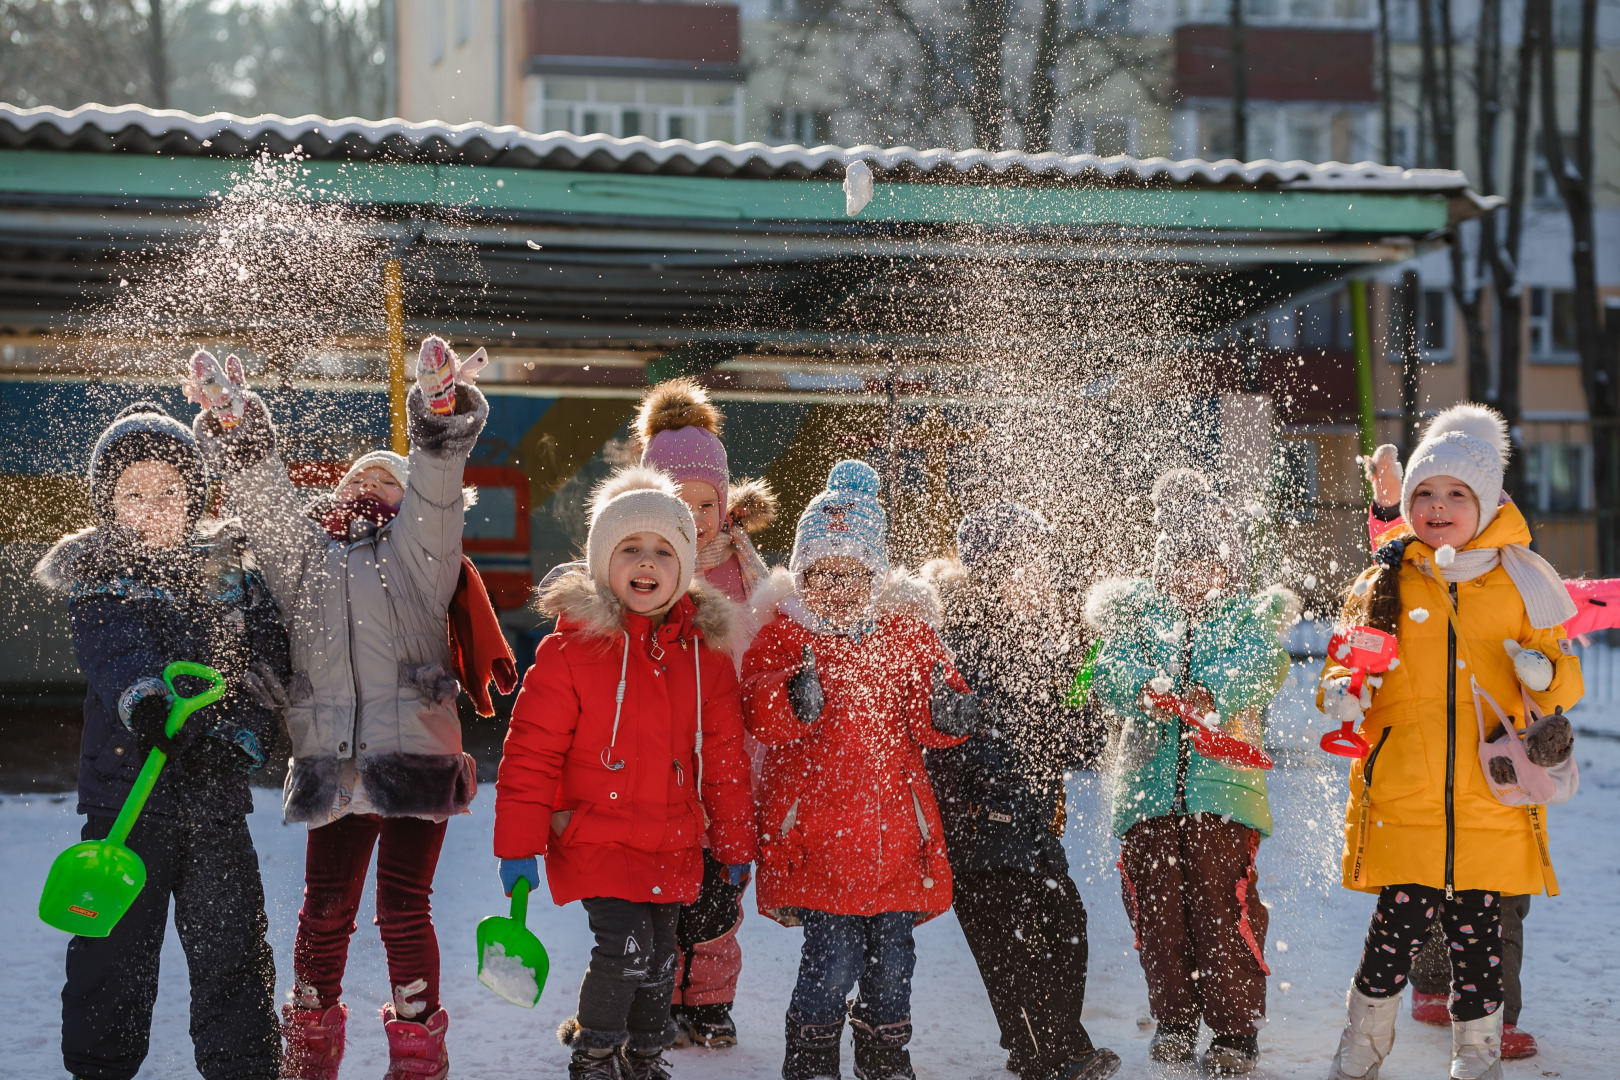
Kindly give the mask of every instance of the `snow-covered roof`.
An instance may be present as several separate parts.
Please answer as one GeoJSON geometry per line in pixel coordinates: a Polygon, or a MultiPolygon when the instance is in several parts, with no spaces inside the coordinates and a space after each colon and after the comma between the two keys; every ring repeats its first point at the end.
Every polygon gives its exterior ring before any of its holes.
{"type": "Polygon", "coordinates": [[[741,144],[554,133],[534,134],[513,126],[302,117],[205,115],[136,106],[85,105],[70,111],[47,107],[25,109],[0,103],[0,149],[103,151],[235,157],[266,150],[280,155],[296,148],[312,159],[387,161],[744,178],[842,178],[846,163],[864,159],[879,180],[1025,182],[1385,192],[1465,192],[1469,183],[1461,171],[1402,168],[1365,162],[1359,164],[1147,158],[934,149],[741,144]]]}

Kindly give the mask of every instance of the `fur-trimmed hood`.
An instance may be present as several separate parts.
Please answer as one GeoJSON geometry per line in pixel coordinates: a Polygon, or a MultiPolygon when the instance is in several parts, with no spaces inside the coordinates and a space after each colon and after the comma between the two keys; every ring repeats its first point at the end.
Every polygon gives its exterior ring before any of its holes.
{"type": "MultiPolygon", "coordinates": [[[[874,603],[873,615],[880,618],[888,615],[901,614],[910,615],[937,629],[941,620],[940,598],[932,585],[921,576],[902,566],[891,569],[884,579],[874,603]]],[[[749,600],[749,609],[760,625],[764,625],[781,613],[804,625],[810,625],[797,595],[796,574],[778,567],[749,600]]]]}
{"type": "Polygon", "coordinates": [[[920,578],[935,591],[940,607],[942,624],[948,625],[959,619],[978,598],[978,591],[974,587],[966,567],[958,558],[935,558],[924,564],[920,571],[920,578]]]}
{"type": "MultiPolygon", "coordinates": [[[[625,608],[621,602],[582,569],[574,569],[562,574],[539,595],[535,604],[541,612],[572,624],[569,628],[587,638],[605,640],[617,637],[624,628],[625,608]]],[[[700,580],[694,580],[687,592],[694,604],[692,622],[709,646],[723,652],[729,652],[741,633],[741,614],[736,605],[717,589],[700,580]]]]}
{"type": "MultiPolygon", "coordinates": [[[[130,532],[122,526],[112,524],[85,528],[64,536],[52,546],[33,569],[32,576],[37,583],[54,593],[71,594],[80,589],[101,585],[130,576],[135,561],[150,559],[161,554],[138,546],[130,532]]],[[[188,543],[189,548],[202,550],[208,569],[216,566],[222,571],[232,566],[251,568],[251,558],[240,522],[235,519],[218,520],[208,519],[198,525],[188,543]]]]}

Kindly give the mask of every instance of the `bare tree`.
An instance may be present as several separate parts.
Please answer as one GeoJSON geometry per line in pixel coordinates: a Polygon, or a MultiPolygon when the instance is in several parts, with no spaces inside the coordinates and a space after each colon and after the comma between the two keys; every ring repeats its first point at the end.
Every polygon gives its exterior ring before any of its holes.
{"type": "Polygon", "coordinates": [[[1245,0],[1230,0],[1229,31],[1229,55],[1232,83],[1232,129],[1233,155],[1237,160],[1246,161],[1248,157],[1248,142],[1247,131],[1248,109],[1246,38],[1243,6],[1245,0]]]}
{"type": "Polygon", "coordinates": [[[1594,87],[1597,9],[1596,0],[1581,0],[1577,118],[1572,154],[1566,154],[1559,118],[1551,0],[1530,0],[1530,7],[1538,24],[1542,151],[1570,219],[1573,237],[1574,298],[1577,344],[1593,439],[1599,572],[1606,574],[1616,573],[1615,516],[1620,495],[1617,489],[1616,421],[1620,415],[1615,352],[1600,323],[1595,260],[1594,185],[1594,87]]]}

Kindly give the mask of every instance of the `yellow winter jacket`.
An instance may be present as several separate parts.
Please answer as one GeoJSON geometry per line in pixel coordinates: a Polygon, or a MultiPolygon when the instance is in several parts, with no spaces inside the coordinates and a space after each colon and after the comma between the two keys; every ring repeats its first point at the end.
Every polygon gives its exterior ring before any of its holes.
{"type": "MultiPolygon", "coordinates": [[[[1359,730],[1373,750],[1351,766],[1342,873],[1345,887],[1374,893],[1384,886],[1411,883],[1435,888],[1488,889],[1507,894],[1557,893],[1550,862],[1545,860],[1545,807],[1506,806],[1496,799],[1483,776],[1477,750],[1479,739],[1470,676],[1522,727],[1524,710],[1515,669],[1502,645],[1505,638],[1542,652],[1555,663],[1554,678],[1546,691],[1530,694],[1538,713],[1571,708],[1583,695],[1583,677],[1562,628],[1532,629],[1517,590],[1500,564],[1477,579],[1450,587],[1432,577],[1434,550],[1414,538],[1408,540],[1400,573],[1399,663],[1375,690],[1359,730]],[[1446,593],[1454,588],[1457,626],[1454,661],[1448,657],[1451,642],[1446,593]]],[[[1530,543],[1529,526],[1510,502],[1466,549],[1530,543]]],[[[1330,658],[1322,671],[1325,678],[1349,673],[1330,658]]],[[[1495,718],[1486,704],[1486,731],[1490,734],[1495,718]]]]}

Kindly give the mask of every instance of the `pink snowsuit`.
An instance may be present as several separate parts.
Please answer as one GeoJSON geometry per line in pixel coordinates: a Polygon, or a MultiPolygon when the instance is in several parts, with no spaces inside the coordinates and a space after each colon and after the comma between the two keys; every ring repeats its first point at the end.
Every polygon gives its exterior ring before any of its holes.
{"type": "MultiPolygon", "coordinates": [[[[1577,614],[1563,624],[1566,634],[1571,637],[1578,637],[1613,628],[1620,627],[1620,579],[1565,579],[1564,584],[1577,608],[1577,614]]],[[[1373,507],[1369,506],[1368,527],[1371,544],[1376,549],[1382,536],[1406,524],[1401,516],[1387,521],[1378,517],[1373,507]]]]}

